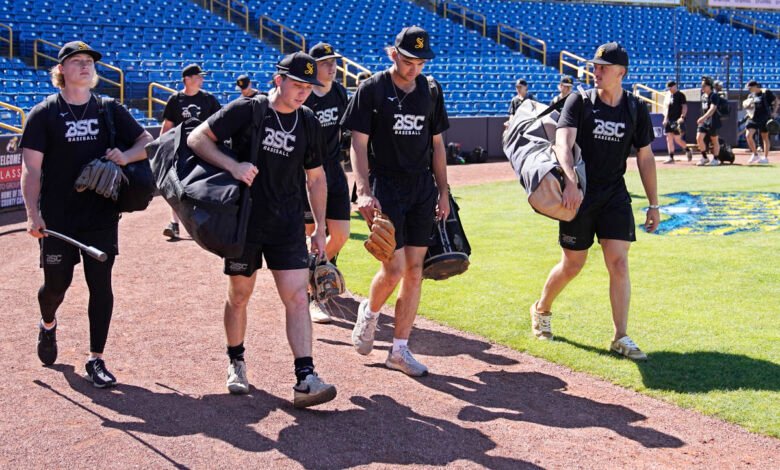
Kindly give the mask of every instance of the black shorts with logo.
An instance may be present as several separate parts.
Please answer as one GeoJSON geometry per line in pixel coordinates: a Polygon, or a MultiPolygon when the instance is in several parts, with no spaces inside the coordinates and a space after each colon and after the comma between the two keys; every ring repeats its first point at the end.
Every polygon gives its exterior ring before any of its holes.
{"type": "Polygon", "coordinates": [[[431,237],[435,222],[435,210],[438,200],[438,192],[431,171],[427,170],[419,174],[411,175],[379,175],[371,174],[369,180],[374,197],[379,201],[383,212],[390,218],[394,225],[397,249],[407,246],[428,247],[431,243],[431,237]]]}
{"type": "Polygon", "coordinates": [[[763,122],[759,121],[748,120],[746,126],[747,129],[756,129],[758,132],[763,133],[767,133],[768,131],[766,124],[768,120],[768,119],[764,121],[763,122]]]}
{"type": "Polygon", "coordinates": [[[704,134],[709,137],[717,137],[718,135],[718,129],[713,127],[710,125],[700,125],[697,129],[697,133],[701,133],[704,134]]]}
{"type": "Polygon", "coordinates": [[[308,268],[308,252],[305,237],[296,237],[296,240],[280,244],[247,242],[241,256],[237,258],[225,258],[224,263],[224,274],[232,276],[237,275],[249,277],[262,267],[262,261],[264,257],[269,270],[291,270],[308,268]]]}
{"type": "MultiPolygon", "coordinates": [[[[80,263],[82,256],[88,256],[76,247],[51,235],[40,239],[39,238],[40,254],[40,267],[46,269],[69,269],[80,263]]],[[[89,246],[93,246],[106,253],[111,261],[118,253],[118,225],[114,227],[95,231],[83,232],[57,231],[89,246]]]]}
{"type": "MultiPolygon", "coordinates": [[[[326,173],[327,185],[326,219],[350,221],[351,204],[348,184],[346,176],[340,162],[338,161],[326,162],[323,167],[326,173]]],[[[313,224],[314,220],[309,203],[305,188],[304,189],[304,219],[306,224],[313,224]]]]}
{"type": "Polygon", "coordinates": [[[562,248],[579,251],[588,249],[592,246],[595,234],[599,240],[606,239],[622,240],[632,242],[636,240],[635,231],[635,225],[630,196],[622,182],[619,187],[609,190],[587,192],[576,217],[570,222],[559,222],[559,243],[562,248]]]}

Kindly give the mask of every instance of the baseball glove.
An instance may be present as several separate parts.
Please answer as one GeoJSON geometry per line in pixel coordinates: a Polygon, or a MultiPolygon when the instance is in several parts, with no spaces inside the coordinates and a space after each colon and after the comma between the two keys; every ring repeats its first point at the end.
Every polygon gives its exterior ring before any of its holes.
{"type": "Polygon", "coordinates": [[[324,259],[318,261],[317,255],[310,257],[310,276],[309,281],[310,291],[314,299],[320,301],[324,301],[334,296],[340,295],[345,292],[345,282],[343,276],[336,266],[324,259]]]}
{"type": "Polygon", "coordinates": [[[94,159],[82,168],[81,172],[76,181],[74,187],[78,192],[82,192],[88,189],[93,190],[98,194],[116,201],[119,195],[119,191],[123,182],[127,182],[127,179],[122,170],[118,165],[111,161],[100,159],[94,159]]]}
{"type": "Polygon", "coordinates": [[[376,211],[374,216],[370,234],[364,243],[364,247],[378,260],[382,262],[389,262],[393,257],[396,246],[394,225],[386,215],[378,211],[376,211]]]}

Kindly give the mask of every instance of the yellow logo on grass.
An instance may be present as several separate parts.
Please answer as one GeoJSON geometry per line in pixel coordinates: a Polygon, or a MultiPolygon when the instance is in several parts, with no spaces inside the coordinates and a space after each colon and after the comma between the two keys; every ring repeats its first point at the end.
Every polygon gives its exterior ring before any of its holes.
{"type": "Polygon", "coordinates": [[[309,63],[307,63],[306,66],[304,73],[307,75],[313,75],[314,71],[314,69],[313,64],[309,63]]]}
{"type": "Polygon", "coordinates": [[[417,38],[416,40],[415,49],[423,49],[424,47],[424,39],[422,38],[417,38]]]}

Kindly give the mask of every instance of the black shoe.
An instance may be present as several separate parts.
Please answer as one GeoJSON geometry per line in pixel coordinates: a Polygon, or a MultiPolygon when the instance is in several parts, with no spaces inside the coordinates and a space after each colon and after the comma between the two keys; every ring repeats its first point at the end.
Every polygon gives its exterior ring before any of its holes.
{"type": "Polygon", "coordinates": [[[163,235],[169,238],[174,239],[178,239],[180,234],[179,227],[179,223],[175,223],[171,222],[163,231],[163,235]]]}
{"type": "Polygon", "coordinates": [[[686,149],[686,151],[687,161],[690,162],[692,161],[692,153],[690,149],[686,149]]]}
{"type": "Polygon", "coordinates": [[[37,353],[40,360],[44,365],[50,365],[55,362],[58,354],[56,336],[56,325],[50,330],[45,329],[43,325],[39,325],[39,331],[37,347],[37,353]]]}
{"type": "Polygon", "coordinates": [[[99,358],[93,361],[87,361],[85,366],[86,370],[86,378],[97,388],[103,388],[115,386],[117,382],[116,378],[108,370],[103,360],[99,358]]]}

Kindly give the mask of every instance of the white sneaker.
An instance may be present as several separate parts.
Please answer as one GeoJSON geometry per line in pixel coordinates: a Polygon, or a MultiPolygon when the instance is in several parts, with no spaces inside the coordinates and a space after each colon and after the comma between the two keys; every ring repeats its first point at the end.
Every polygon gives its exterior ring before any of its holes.
{"type": "Polygon", "coordinates": [[[335,386],[324,382],[318,375],[313,373],[306,376],[306,379],[293,387],[294,393],[293,404],[295,408],[305,408],[325,403],[334,399],[338,393],[335,386]]]}
{"type": "Polygon", "coordinates": [[[647,355],[643,352],[638,347],[629,336],[625,336],[611,343],[610,350],[614,352],[636,361],[644,361],[648,359],[647,355]]]}
{"type": "Polygon", "coordinates": [[[309,312],[313,323],[324,324],[330,323],[333,320],[328,312],[328,308],[326,304],[327,301],[322,302],[313,300],[309,304],[309,312]]]}
{"type": "Polygon", "coordinates": [[[228,367],[228,376],[226,384],[228,391],[232,394],[247,394],[249,391],[249,384],[246,373],[246,366],[245,361],[235,360],[232,359],[228,367]]]}
{"type": "Polygon", "coordinates": [[[747,164],[757,164],[760,158],[757,154],[752,154],[748,161],[747,160],[747,164]]]}
{"type": "Polygon", "coordinates": [[[760,158],[757,162],[758,164],[767,165],[769,164],[769,161],[767,157],[762,157],[764,158],[760,158]]]}
{"type": "Polygon", "coordinates": [[[373,317],[368,317],[368,298],[359,304],[358,315],[352,334],[352,342],[358,353],[362,355],[367,355],[372,351],[379,315],[378,311],[373,317]]]}
{"type": "Polygon", "coordinates": [[[386,360],[385,365],[391,369],[401,371],[410,376],[415,377],[422,377],[427,375],[428,371],[427,367],[416,360],[406,345],[403,345],[395,352],[391,349],[386,360]]]}
{"type": "Polygon", "coordinates": [[[532,325],[532,331],[535,337],[540,340],[552,340],[553,336],[551,328],[551,320],[552,314],[548,313],[544,314],[536,310],[536,301],[530,308],[531,323],[532,325]]]}
{"type": "Polygon", "coordinates": [[[717,158],[713,157],[713,159],[709,162],[708,166],[718,166],[722,163],[717,158]]]}
{"type": "Polygon", "coordinates": [[[708,158],[702,157],[697,164],[697,166],[705,166],[709,164],[710,162],[708,158]]]}

